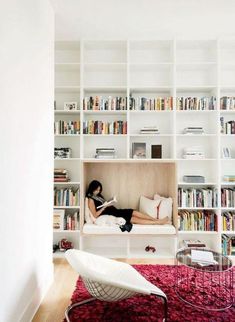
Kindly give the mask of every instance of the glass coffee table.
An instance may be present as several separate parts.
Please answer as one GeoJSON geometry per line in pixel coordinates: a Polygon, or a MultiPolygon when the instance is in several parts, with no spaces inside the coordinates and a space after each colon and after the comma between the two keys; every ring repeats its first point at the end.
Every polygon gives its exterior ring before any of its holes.
{"type": "Polygon", "coordinates": [[[175,290],[178,297],[186,303],[197,308],[215,311],[221,311],[230,308],[233,304],[234,295],[233,282],[233,268],[232,261],[227,257],[211,250],[198,248],[185,248],[177,252],[176,257],[177,262],[175,290]],[[192,262],[191,255],[191,250],[193,249],[212,252],[214,259],[217,263],[212,265],[202,266],[196,262],[192,262]]]}

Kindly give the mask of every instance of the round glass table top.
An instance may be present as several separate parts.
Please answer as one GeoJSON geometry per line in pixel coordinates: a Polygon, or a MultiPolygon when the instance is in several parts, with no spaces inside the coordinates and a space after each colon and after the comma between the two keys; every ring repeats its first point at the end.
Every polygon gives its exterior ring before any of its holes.
{"type": "Polygon", "coordinates": [[[199,248],[194,247],[192,248],[185,248],[178,251],[176,255],[176,258],[179,264],[182,264],[186,266],[196,270],[207,271],[215,271],[213,272],[225,271],[231,268],[232,268],[233,264],[232,265],[232,260],[230,259],[226,256],[216,252],[209,249],[199,248]],[[207,252],[212,253],[213,257],[213,263],[209,262],[207,263],[203,261],[198,260],[194,260],[192,257],[192,250],[200,251],[205,253],[200,253],[200,255],[205,255],[201,257],[208,257],[207,255],[212,255],[205,252],[207,252]]]}

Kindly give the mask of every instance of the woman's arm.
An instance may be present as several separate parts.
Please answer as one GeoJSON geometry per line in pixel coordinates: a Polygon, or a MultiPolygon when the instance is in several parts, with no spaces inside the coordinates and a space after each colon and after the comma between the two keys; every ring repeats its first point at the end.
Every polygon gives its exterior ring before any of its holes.
{"type": "Polygon", "coordinates": [[[103,206],[100,210],[97,211],[95,205],[94,200],[93,200],[90,198],[88,198],[88,206],[92,214],[95,218],[99,217],[106,207],[107,206],[103,206]]]}

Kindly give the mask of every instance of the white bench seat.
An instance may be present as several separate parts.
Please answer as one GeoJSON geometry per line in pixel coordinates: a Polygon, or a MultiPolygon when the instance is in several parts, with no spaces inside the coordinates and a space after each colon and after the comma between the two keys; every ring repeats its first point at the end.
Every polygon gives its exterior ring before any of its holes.
{"type": "Polygon", "coordinates": [[[169,224],[161,225],[142,225],[134,224],[132,228],[131,232],[122,232],[118,226],[97,226],[99,225],[85,223],[83,226],[83,233],[86,234],[96,234],[100,235],[109,234],[118,234],[139,235],[146,235],[150,234],[155,235],[172,235],[176,234],[176,230],[174,226],[169,224]]]}

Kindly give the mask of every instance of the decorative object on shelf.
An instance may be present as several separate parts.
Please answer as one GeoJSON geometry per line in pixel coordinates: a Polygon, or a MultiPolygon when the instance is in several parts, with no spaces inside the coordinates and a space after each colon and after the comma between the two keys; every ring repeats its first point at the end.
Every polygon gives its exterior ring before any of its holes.
{"type": "Polygon", "coordinates": [[[59,245],[59,247],[60,251],[64,252],[68,250],[68,249],[72,249],[73,247],[73,243],[65,238],[64,238],[62,239],[61,239],[58,245],[59,245]]]}
{"type": "Polygon", "coordinates": [[[97,120],[98,121],[90,120],[88,121],[84,121],[83,124],[83,134],[127,134],[127,122],[125,121],[119,120],[111,122],[105,122],[97,120]]]}
{"type": "Polygon", "coordinates": [[[137,159],[145,159],[146,157],[146,143],[140,142],[133,142],[132,145],[132,158],[137,159]]]}
{"type": "Polygon", "coordinates": [[[183,149],[183,156],[182,154],[183,159],[204,159],[205,157],[204,150],[203,152],[203,147],[199,146],[190,146],[192,147],[187,147],[183,149]]]}
{"type": "Polygon", "coordinates": [[[220,109],[223,110],[235,110],[235,97],[224,96],[220,98],[220,109]]]}
{"type": "Polygon", "coordinates": [[[140,129],[140,134],[146,134],[144,135],[153,134],[160,134],[160,133],[157,127],[155,126],[145,126],[140,129]]]}
{"type": "Polygon", "coordinates": [[[179,110],[215,110],[216,102],[216,97],[214,96],[210,96],[212,97],[177,97],[176,100],[176,109],[179,110]]]}
{"type": "Polygon", "coordinates": [[[54,209],[53,212],[53,229],[56,230],[63,230],[64,228],[64,220],[65,210],[63,209],[54,209]]]}
{"type": "Polygon", "coordinates": [[[55,168],[54,171],[54,182],[69,182],[70,180],[68,173],[68,170],[67,169],[63,169],[55,168]]]}
{"type": "Polygon", "coordinates": [[[149,245],[145,247],[145,251],[148,252],[150,252],[151,250],[152,253],[156,252],[156,248],[152,246],[149,245]]]}
{"type": "Polygon", "coordinates": [[[161,159],[162,157],[162,145],[151,145],[151,158],[156,159],[161,159]]]}
{"type": "Polygon", "coordinates": [[[183,177],[183,181],[187,183],[205,183],[205,178],[204,176],[196,175],[184,175],[183,177]]]}
{"type": "Polygon", "coordinates": [[[83,108],[84,110],[103,111],[127,110],[127,97],[116,97],[108,96],[108,98],[105,98],[101,96],[97,96],[93,97],[91,96],[89,97],[85,97],[83,100],[83,108]]]}
{"type": "Polygon", "coordinates": [[[225,159],[231,159],[231,153],[230,148],[226,147],[223,147],[222,150],[222,158],[225,159]]]}
{"type": "Polygon", "coordinates": [[[157,110],[155,111],[164,110],[173,110],[173,97],[158,97],[154,98],[138,97],[135,98],[130,95],[130,100],[129,98],[130,106],[130,110],[144,110],[142,111],[149,110],[157,110]]]}
{"type": "Polygon", "coordinates": [[[193,135],[197,134],[197,135],[199,134],[200,135],[204,134],[204,130],[203,127],[197,126],[199,127],[188,127],[184,128],[183,133],[183,134],[188,135],[193,135]]]}
{"type": "Polygon", "coordinates": [[[77,102],[64,102],[64,110],[67,111],[73,111],[78,110],[78,107],[77,102]]]}
{"type": "Polygon", "coordinates": [[[178,213],[178,229],[181,231],[217,231],[218,229],[218,222],[216,213],[206,210],[191,211],[187,210],[180,210],[178,213]]]}
{"type": "Polygon", "coordinates": [[[116,153],[115,148],[96,148],[96,151],[95,158],[100,159],[112,159],[116,158],[116,153]]]}
{"type": "Polygon", "coordinates": [[[55,135],[66,134],[75,135],[80,134],[80,122],[79,120],[75,121],[67,121],[59,120],[54,123],[54,133],[55,135]]]}
{"type": "Polygon", "coordinates": [[[72,157],[72,152],[71,148],[67,147],[63,147],[59,148],[55,147],[54,150],[54,159],[67,159],[72,157]]]}

